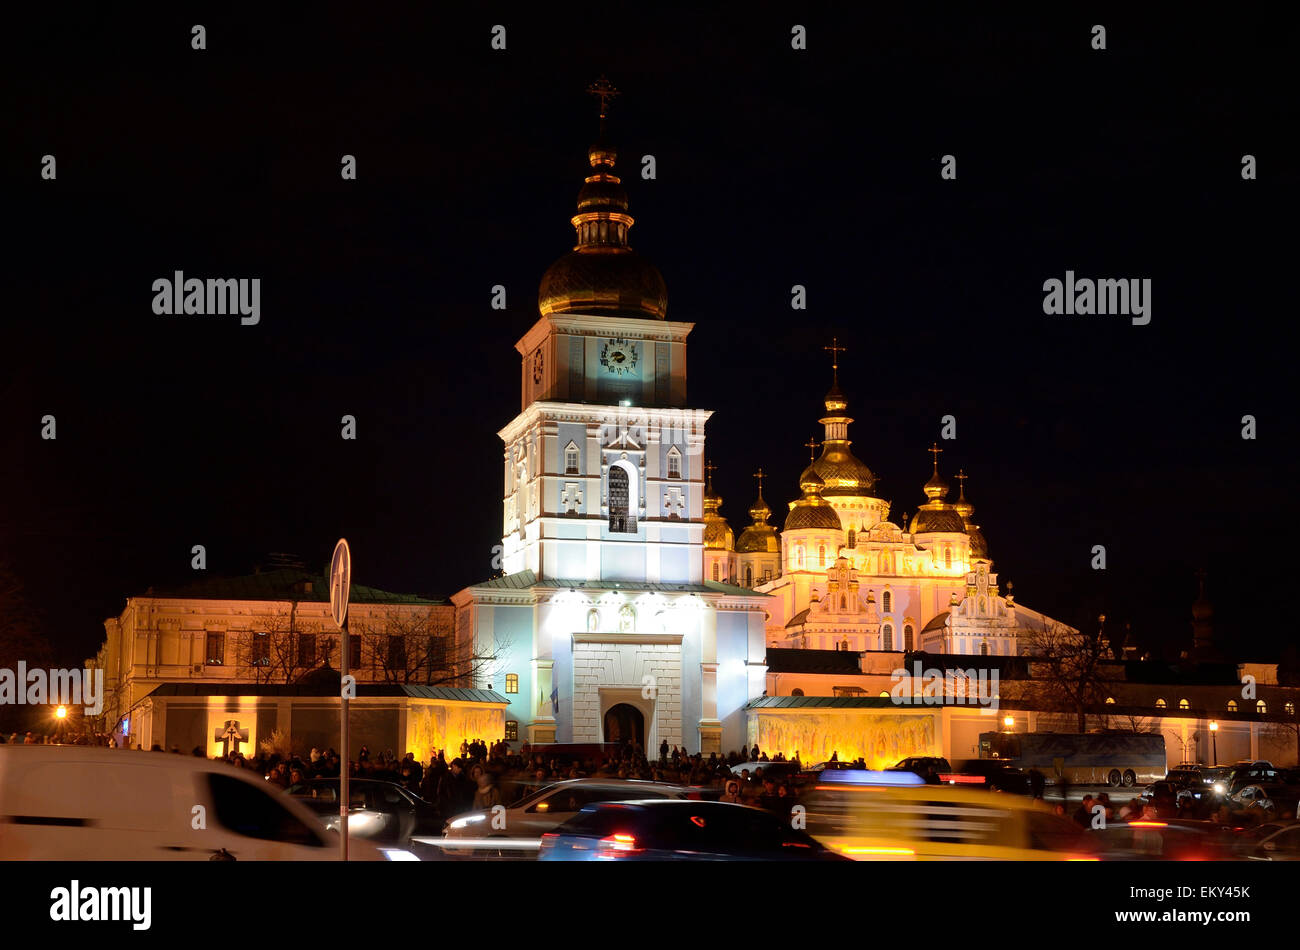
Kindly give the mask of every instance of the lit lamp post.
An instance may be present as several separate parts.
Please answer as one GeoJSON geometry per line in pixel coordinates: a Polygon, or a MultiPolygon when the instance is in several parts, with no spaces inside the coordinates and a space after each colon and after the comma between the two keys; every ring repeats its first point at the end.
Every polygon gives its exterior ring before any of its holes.
{"type": "Polygon", "coordinates": [[[1212,743],[1213,765],[1217,767],[1217,737],[1218,725],[1217,721],[1211,721],[1209,727],[1212,738],[1212,743]]]}
{"type": "Polygon", "coordinates": [[[1003,724],[1007,732],[1013,731],[1015,724],[1015,719],[1013,715],[1004,716],[1003,724]]]}
{"type": "Polygon", "coordinates": [[[54,716],[56,720],[55,737],[56,742],[61,742],[63,737],[63,733],[68,713],[67,706],[61,705],[56,708],[54,716]]]}

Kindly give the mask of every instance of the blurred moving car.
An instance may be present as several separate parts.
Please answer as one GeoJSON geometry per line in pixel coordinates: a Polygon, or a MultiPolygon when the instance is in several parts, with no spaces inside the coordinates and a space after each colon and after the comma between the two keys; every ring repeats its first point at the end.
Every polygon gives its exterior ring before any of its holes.
{"type": "MultiPolygon", "coordinates": [[[[378,780],[353,778],[349,780],[349,837],[396,843],[405,842],[414,834],[438,834],[443,823],[436,806],[396,783],[378,780]]],[[[340,826],[339,803],[340,781],[333,778],[316,778],[294,785],[286,790],[289,795],[317,814],[327,829],[338,833],[340,826]]]]}
{"type": "Polygon", "coordinates": [[[1001,791],[1023,795],[1030,794],[1030,785],[1028,776],[1024,770],[996,759],[971,759],[958,763],[958,768],[939,777],[949,784],[960,784],[986,788],[991,791],[1001,791]]]}
{"type": "MultiPolygon", "coordinates": [[[[77,746],[5,745],[0,745],[0,860],[209,860],[220,852],[237,860],[338,860],[339,836],[327,833],[311,811],[262,779],[219,761],[171,754],[77,746]]],[[[350,857],[357,860],[413,857],[399,848],[386,853],[363,841],[350,847],[350,857]]]]}
{"type": "Polygon", "coordinates": [[[579,813],[542,837],[539,860],[636,860],[713,861],[744,860],[779,861],[847,860],[801,831],[792,829],[787,819],[756,808],[736,804],[671,800],[610,802],[585,806],[579,813]]]}
{"type": "Polygon", "coordinates": [[[1252,762],[1248,761],[1235,764],[1227,781],[1227,795],[1233,795],[1242,790],[1245,786],[1253,784],[1278,783],[1281,779],[1281,771],[1274,767],[1269,761],[1257,760],[1252,762]]]}
{"type": "Polygon", "coordinates": [[[1201,768],[1200,772],[1203,784],[1219,795],[1226,795],[1231,778],[1232,766],[1213,766],[1201,768]]]}
{"type": "Polygon", "coordinates": [[[1208,821],[1160,820],[1140,819],[1128,822],[1109,822],[1105,828],[1089,831],[1102,846],[1102,860],[1220,860],[1231,859],[1236,838],[1232,827],[1208,821]]]}
{"type": "Polygon", "coordinates": [[[1300,861],[1300,820],[1280,823],[1266,823],[1239,836],[1235,849],[1237,855],[1248,860],[1293,861],[1300,861]]]}
{"type": "Polygon", "coordinates": [[[861,781],[829,781],[826,774],[805,799],[808,833],[831,849],[858,860],[982,859],[987,860],[1095,860],[1100,845],[1079,825],[1051,813],[1040,803],[1020,796],[959,785],[896,784],[891,780],[908,773],[864,773],[861,781]]]}
{"type": "Polygon", "coordinates": [[[466,841],[466,848],[445,848],[451,854],[466,854],[474,848],[484,848],[484,839],[491,839],[490,846],[498,848],[509,843],[507,839],[524,839],[535,841],[572,817],[588,805],[610,801],[688,799],[697,798],[700,793],[688,787],[640,780],[594,779],[572,779],[549,785],[500,812],[496,822],[492,813],[485,810],[467,812],[450,818],[442,831],[449,846],[456,839],[466,841]]]}

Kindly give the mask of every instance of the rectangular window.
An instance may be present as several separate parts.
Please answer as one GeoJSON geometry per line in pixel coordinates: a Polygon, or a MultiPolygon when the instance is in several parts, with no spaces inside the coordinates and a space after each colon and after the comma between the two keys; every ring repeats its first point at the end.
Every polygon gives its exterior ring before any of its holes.
{"type": "Polygon", "coordinates": [[[518,739],[518,722],[514,720],[507,720],[505,723],[505,739],[508,741],[514,741],[518,739]]]}
{"type": "Polygon", "coordinates": [[[297,650],[298,667],[309,668],[314,667],[317,659],[316,646],[316,635],[303,633],[298,635],[297,650]]]}
{"type": "Polygon", "coordinates": [[[388,639],[388,664],[390,669],[395,670],[404,670],[406,665],[405,639],[401,636],[390,636],[388,639]]]}
{"type": "Polygon", "coordinates": [[[264,632],[254,632],[252,639],[252,647],[251,654],[253,666],[270,666],[270,641],[269,634],[264,632]]]}
{"type": "Polygon", "coordinates": [[[672,478],[681,478],[681,458],[675,453],[670,453],[668,457],[668,476],[672,478]]]}
{"type": "Polygon", "coordinates": [[[362,656],[361,643],[361,637],[358,635],[349,635],[349,667],[354,670],[360,668],[362,656]]]}
{"type": "Polygon", "coordinates": [[[571,446],[566,449],[565,455],[566,465],[566,474],[578,474],[578,461],[579,457],[578,448],[571,446]]]}
{"type": "Polygon", "coordinates": [[[224,656],[225,638],[224,633],[209,631],[206,636],[206,665],[224,665],[224,656]]]}
{"type": "Polygon", "coordinates": [[[506,675],[506,694],[517,694],[519,691],[519,679],[517,674],[512,673],[506,675]]]}

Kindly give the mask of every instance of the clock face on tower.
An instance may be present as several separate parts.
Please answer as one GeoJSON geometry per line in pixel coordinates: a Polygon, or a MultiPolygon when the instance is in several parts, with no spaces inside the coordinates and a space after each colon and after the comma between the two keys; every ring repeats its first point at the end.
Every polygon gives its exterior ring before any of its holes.
{"type": "Polygon", "coordinates": [[[600,353],[599,362],[611,375],[620,376],[634,373],[637,367],[639,356],[637,347],[635,343],[622,338],[614,338],[606,341],[600,353]]]}
{"type": "Polygon", "coordinates": [[[544,358],[542,349],[540,347],[536,350],[533,365],[533,375],[534,383],[539,385],[542,380],[544,365],[544,358]]]}

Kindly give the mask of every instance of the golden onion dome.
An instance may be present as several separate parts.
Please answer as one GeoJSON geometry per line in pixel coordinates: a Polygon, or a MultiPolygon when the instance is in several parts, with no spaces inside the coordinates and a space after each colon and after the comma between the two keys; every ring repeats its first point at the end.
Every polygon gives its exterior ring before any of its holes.
{"type": "Polygon", "coordinates": [[[588,160],[593,172],[586,178],[577,200],[578,213],[570,220],[578,236],[575,248],[552,264],[544,274],[539,287],[538,304],[542,316],[558,313],[579,313],[659,319],[665,319],[667,302],[666,286],[659,271],[628,246],[628,233],[635,220],[627,213],[628,201],[619,176],[613,173],[618,151],[605,140],[602,98],[601,135],[588,151],[588,160]]]}
{"type": "Polygon", "coordinates": [[[966,531],[970,539],[970,553],[972,558],[988,559],[988,544],[978,525],[971,524],[967,524],[966,531]]]}
{"type": "Polygon", "coordinates": [[[828,443],[824,447],[822,455],[813,463],[813,467],[824,483],[821,493],[828,496],[868,496],[874,489],[875,477],[871,470],[850,451],[847,443],[828,443]]]}
{"type": "Polygon", "coordinates": [[[734,533],[723,516],[718,512],[723,499],[713,491],[712,474],[715,467],[710,463],[706,463],[707,479],[703,500],[704,539],[704,548],[718,550],[732,550],[734,543],[734,533]]]}
{"type": "Polygon", "coordinates": [[[783,527],[787,531],[813,528],[831,530],[841,530],[842,526],[838,515],[820,493],[825,483],[815,470],[815,466],[810,466],[801,476],[800,481],[803,497],[790,503],[790,510],[783,527]]]}
{"type": "Polygon", "coordinates": [[[766,522],[772,513],[762,494],[762,480],[764,476],[761,467],[756,476],[759,481],[758,496],[749,511],[753,523],[744,529],[736,543],[735,550],[739,553],[779,553],[780,549],[776,528],[766,522]]]}
{"type": "Polygon", "coordinates": [[[945,506],[937,508],[922,506],[913,518],[910,527],[910,534],[920,534],[934,532],[965,533],[967,529],[965,524],[952,506],[945,506]]]}

